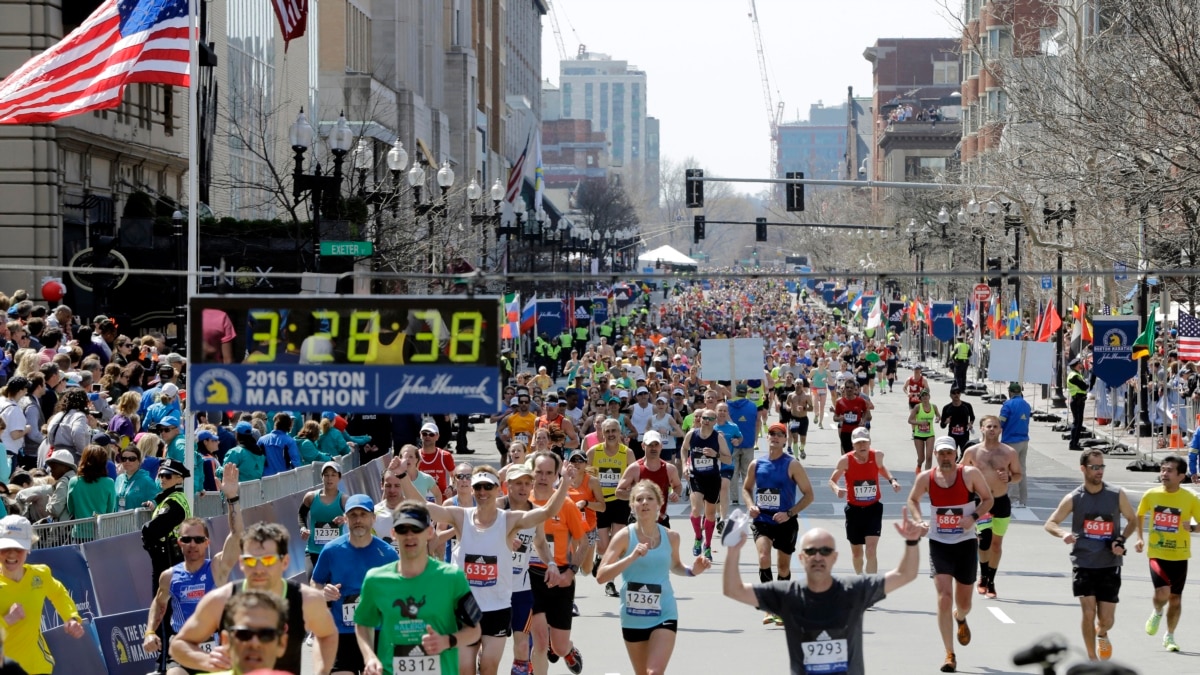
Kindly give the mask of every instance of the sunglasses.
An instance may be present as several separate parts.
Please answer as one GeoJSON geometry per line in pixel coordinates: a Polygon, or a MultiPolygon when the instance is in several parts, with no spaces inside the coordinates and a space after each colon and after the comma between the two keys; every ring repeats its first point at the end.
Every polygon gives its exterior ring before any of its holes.
{"type": "Polygon", "coordinates": [[[171,478],[177,474],[170,473],[168,472],[158,473],[157,478],[162,479],[167,479],[171,478]]]}
{"type": "Polygon", "coordinates": [[[480,483],[472,486],[474,490],[479,491],[492,491],[498,486],[488,483],[480,483]]]}
{"type": "Polygon", "coordinates": [[[713,416],[705,416],[701,417],[702,421],[716,421],[717,417],[713,416]]]}
{"type": "Polygon", "coordinates": [[[208,536],[182,536],[178,538],[178,542],[185,544],[202,544],[208,541],[208,536]]]}
{"type": "Polygon", "coordinates": [[[269,567],[277,564],[280,560],[280,556],[276,554],[259,556],[246,555],[242,555],[240,560],[246,567],[253,568],[260,566],[269,567]]]}
{"type": "Polygon", "coordinates": [[[459,473],[455,474],[455,478],[461,480],[466,480],[471,478],[472,474],[468,473],[459,473]]]}
{"type": "Polygon", "coordinates": [[[1090,464],[1086,467],[1094,471],[1102,471],[1106,469],[1106,465],[1102,464],[1090,464]]]}
{"type": "Polygon", "coordinates": [[[396,534],[403,535],[407,535],[418,534],[425,531],[428,528],[413,525],[401,524],[402,525],[397,525],[393,528],[396,534]]]}
{"type": "Polygon", "coordinates": [[[438,436],[438,434],[434,432],[424,431],[423,431],[419,433],[422,436],[438,436]]]}
{"type": "Polygon", "coordinates": [[[124,456],[124,455],[120,457],[122,462],[135,462],[141,459],[137,456],[124,456]]]}
{"type": "Polygon", "coordinates": [[[256,637],[261,643],[273,642],[279,638],[281,631],[274,627],[252,628],[241,626],[235,626],[226,630],[230,635],[239,642],[248,642],[256,637]]]}
{"type": "Polygon", "coordinates": [[[773,431],[768,433],[768,436],[775,437],[783,437],[787,435],[783,432],[773,431]]]}
{"type": "Polygon", "coordinates": [[[807,556],[821,555],[823,557],[828,557],[836,551],[833,547],[824,546],[822,547],[811,547],[803,548],[802,552],[807,556]]]}

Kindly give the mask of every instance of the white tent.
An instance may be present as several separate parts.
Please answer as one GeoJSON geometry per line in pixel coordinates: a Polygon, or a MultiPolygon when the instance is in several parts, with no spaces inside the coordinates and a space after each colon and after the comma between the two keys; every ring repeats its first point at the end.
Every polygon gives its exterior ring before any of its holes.
{"type": "Polygon", "coordinates": [[[647,265],[652,265],[660,260],[666,264],[681,266],[699,267],[697,261],[673,248],[669,245],[665,245],[647,252],[638,257],[638,261],[647,265]]]}

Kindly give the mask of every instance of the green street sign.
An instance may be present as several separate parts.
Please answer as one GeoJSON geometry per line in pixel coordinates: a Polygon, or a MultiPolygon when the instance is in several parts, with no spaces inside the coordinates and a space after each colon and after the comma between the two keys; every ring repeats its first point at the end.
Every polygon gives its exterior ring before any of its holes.
{"type": "Polygon", "coordinates": [[[327,256],[342,256],[365,257],[373,254],[373,242],[341,241],[322,241],[320,244],[320,255],[327,256]]]}

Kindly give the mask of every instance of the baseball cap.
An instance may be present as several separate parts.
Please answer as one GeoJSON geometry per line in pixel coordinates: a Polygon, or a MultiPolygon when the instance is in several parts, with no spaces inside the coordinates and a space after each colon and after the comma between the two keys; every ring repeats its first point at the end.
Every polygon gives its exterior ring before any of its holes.
{"type": "Polygon", "coordinates": [[[164,375],[169,377],[174,375],[174,368],[170,364],[165,362],[158,365],[157,371],[161,377],[164,375]]]}
{"type": "Polygon", "coordinates": [[[639,395],[644,394],[642,393],[648,394],[649,392],[648,388],[644,387],[638,387],[635,394],[639,395]]]}
{"type": "Polygon", "coordinates": [[[497,476],[489,471],[480,471],[472,475],[471,484],[473,486],[484,484],[499,486],[499,480],[497,476]]]}
{"type": "Polygon", "coordinates": [[[669,403],[670,399],[665,394],[661,394],[657,397],[656,401],[662,402],[665,403],[669,403]]]}
{"type": "Polygon", "coordinates": [[[336,471],[340,477],[342,474],[342,468],[337,462],[333,461],[327,461],[322,465],[321,472],[323,474],[325,470],[331,468],[336,471]]]}
{"type": "Polygon", "coordinates": [[[582,452],[574,452],[568,457],[568,461],[574,463],[587,463],[586,453],[582,452]]]}
{"type": "Polygon", "coordinates": [[[0,519],[0,549],[17,548],[28,551],[32,549],[32,526],[29,520],[21,516],[15,515],[10,515],[0,519]]]}
{"type": "Polygon", "coordinates": [[[950,388],[950,394],[954,394],[959,393],[960,395],[963,391],[963,389],[962,388],[956,385],[955,385],[950,388]]]}
{"type": "Polygon", "coordinates": [[[421,426],[420,431],[421,433],[430,432],[436,435],[440,433],[435,423],[430,422],[426,422],[421,426]]]}
{"type": "Polygon", "coordinates": [[[735,388],[736,392],[740,394],[748,392],[748,385],[745,383],[738,383],[735,388]]]}
{"type": "Polygon", "coordinates": [[[952,437],[948,436],[937,437],[935,444],[935,451],[950,450],[957,452],[957,443],[952,437]]]}
{"type": "Polygon", "coordinates": [[[209,430],[205,429],[199,431],[196,437],[198,441],[202,441],[219,440],[218,435],[209,430]]]}
{"type": "Polygon", "coordinates": [[[509,466],[506,472],[506,480],[510,482],[521,477],[527,477],[532,478],[533,474],[531,469],[524,464],[515,464],[509,466]]]}
{"type": "Polygon", "coordinates": [[[509,402],[510,407],[511,406],[515,406],[519,405],[519,398],[517,397],[512,397],[509,402]]]}
{"type": "Polygon", "coordinates": [[[662,439],[660,433],[654,430],[644,432],[641,444],[645,445],[651,443],[655,443],[662,444],[662,439]]]}
{"type": "Polygon", "coordinates": [[[248,421],[242,421],[238,422],[234,429],[235,433],[238,434],[250,435],[253,431],[253,427],[248,421]]]}
{"type": "MultiPolygon", "coordinates": [[[[374,513],[374,503],[368,495],[364,494],[356,494],[349,497],[347,500],[344,511],[348,513],[355,508],[362,509],[370,513],[374,513]]],[[[326,463],[327,466],[331,463],[326,463]]]]}
{"type": "Polygon", "coordinates": [[[427,514],[420,511],[412,510],[403,510],[394,512],[393,517],[393,528],[403,525],[408,525],[426,529],[431,525],[427,514]]]}
{"type": "Polygon", "coordinates": [[[161,391],[162,395],[164,395],[173,398],[177,396],[179,392],[178,386],[172,383],[167,383],[162,386],[161,391]]]}
{"type": "Polygon", "coordinates": [[[863,427],[857,427],[852,433],[851,438],[852,442],[865,441],[870,441],[870,431],[863,427]]]}
{"type": "Polygon", "coordinates": [[[677,388],[672,391],[673,395],[686,395],[686,392],[681,388],[677,388]]]}
{"type": "Polygon", "coordinates": [[[1022,391],[1021,383],[1013,382],[1009,384],[1008,389],[1009,392],[1018,393],[1022,391]]]}
{"type": "Polygon", "coordinates": [[[916,370],[923,369],[922,365],[918,363],[913,365],[912,370],[916,370]]]}
{"type": "Polygon", "coordinates": [[[173,473],[184,478],[191,478],[191,473],[183,463],[177,460],[168,458],[160,463],[159,469],[159,473],[166,472],[173,473]]]}
{"type": "Polygon", "coordinates": [[[103,447],[112,443],[112,439],[106,432],[98,431],[93,435],[91,440],[92,444],[103,447]]]}
{"type": "Polygon", "coordinates": [[[173,427],[177,427],[181,424],[179,418],[173,415],[168,415],[157,422],[154,426],[157,427],[165,427],[169,428],[173,427]]]}

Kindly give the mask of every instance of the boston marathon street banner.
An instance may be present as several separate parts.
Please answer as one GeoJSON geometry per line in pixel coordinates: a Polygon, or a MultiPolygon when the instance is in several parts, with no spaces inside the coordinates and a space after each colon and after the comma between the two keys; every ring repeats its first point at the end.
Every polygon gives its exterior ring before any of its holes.
{"type": "Polygon", "coordinates": [[[590,325],[593,310],[592,307],[592,300],[587,298],[577,297],[575,300],[575,323],[576,327],[588,328],[590,325]]]}
{"type": "Polygon", "coordinates": [[[609,316],[608,309],[608,300],[606,296],[593,297],[591,302],[592,314],[594,320],[597,325],[601,324],[607,321],[609,316]]]}
{"type": "Polygon", "coordinates": [[[1139,334],[1139,320],[1137,316],[1108,317],[1104,316],[1092,316],[1094,342],[1093,347],[1092,365],[1095,375],[1110,386],[1120,386],[1137,375],[1137,362],[1131,359],[1132,345],[1139,334]]]}
{"type": "Polygon", "coordinates": [[[886,306],[887,310],[887,322],[890,331],[897,333],[903,332],[905,323],[904,312],[904,302],[899,302],[889,301],[886,306]]]}
{"type": "Polygon", "coordinates": [[[536,307],[536,331],[538,335],[546,334],[552,338],[557,336],[561,333],[566,322],[564,317],[565,307],[564,303],[558,299],[538,299],[536,307]]]}
{"type": "Polygon", "coordinates": [[[953,310],[953,302],[932,302],[931,307],[932,329],[933,336],[943,342],[949,342],[953,340],[955,335],[955,326],[952,314],[953,310]]]}
{"type": "MultiPolygon", "coordinates": [[[[503,302],[495,296],[195,296],[191,301],[192,322],[189,344],[189,406],[195,410],[263,409],[314,412],[329,410],[356,413],[492,413],[499,409],[500,379],[499,358],[500,328],[503,323],[503,302]]],[[[558,306],[554,336],[562,329],[562,302],[554,301],[558,306]]],[[[552,310],[538,302],[539,322],[552,310]]]]}

